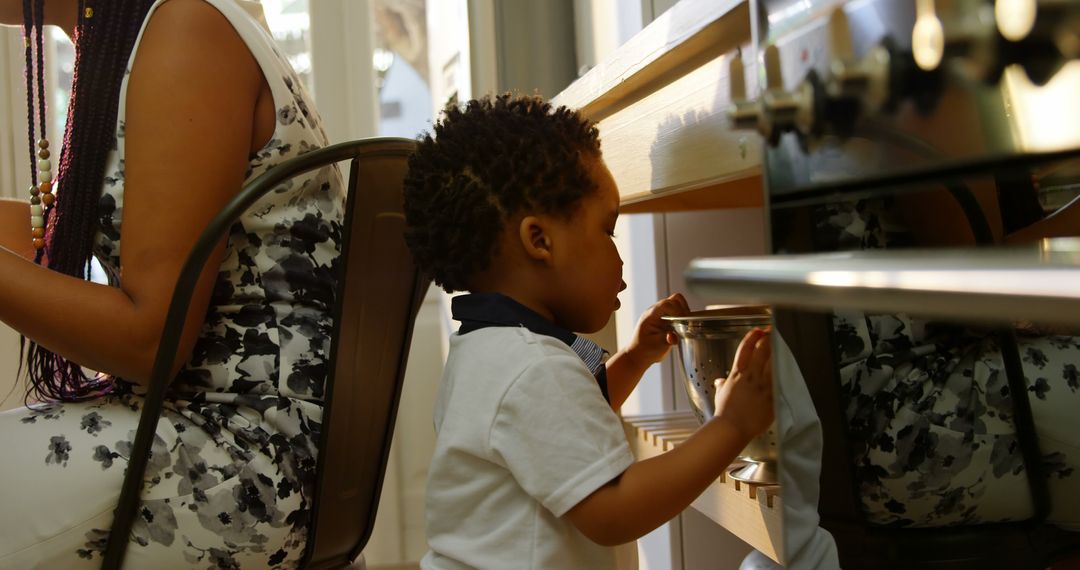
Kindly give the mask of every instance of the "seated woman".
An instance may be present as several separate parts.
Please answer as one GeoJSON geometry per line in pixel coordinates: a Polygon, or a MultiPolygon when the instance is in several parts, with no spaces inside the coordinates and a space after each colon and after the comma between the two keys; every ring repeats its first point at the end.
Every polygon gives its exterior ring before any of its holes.
{"type": "MultiPolygon", "coordinates": [[[[848,437],[853,449],[864,514],[872,524],[907,527],[935,527],[1026,520],[1034,510],[1013,418],[1013,405],[997,335],[987,329],[915,318],[905,314],[867,314],[849,311],[836,313],[833,320],[842,389],[846,399],[848,437]]],[[[1051,497],[1050,523],[1080,532],[1080,422],[1074,412],[1080,408],[1080,335],[1025,327],[1017,330],[1018,346],[1051,497]]],[[[819,209],[815,234],[822,249],[861,249],[974,245],[973,234],[955,200],[943,191],[911,193],[888,199],[832,204],[819,209]]],[[[1076,204],[1040,221],[1037,215],[1016,223],[1009,221],[1021,209],[1000,207],[993,187],[972,186],[996,241],[1018,242],[1080,234],[1080,208],[1076,204]],[[998,209],[1006,210],[1004,225],[998,209]]]]}
{"type": "MultiPolygon", "coordinates": [[[[57,25],[75,40],[77,54],[69,120],[62,149],[45,140],[43,92],[31,103],[30,153],[37,175],[27,201],[0,201],[0,318],[29,341],[25,365],[31,381],[28,407],[0,414],[0,568],[97,568],[106,541],[165,314],[180,267],[204,226],[244,184],[278,163],[328,143],[305,89],[243,0],[0,0],[0,23],[26,26],[29,75],[41,86],[41,26],[57,25]],[[109,286],[85,280],[92,255],[105,267],[109,286]]],[[[314,476],[344,196],[340,173],[328,167],[293,180],[257,203],[223,240],[198,282],[181,344],[180,363],[158,426],[140,508],[126,559],[133,568],[294,568],[305,547],[314,476]]]]}

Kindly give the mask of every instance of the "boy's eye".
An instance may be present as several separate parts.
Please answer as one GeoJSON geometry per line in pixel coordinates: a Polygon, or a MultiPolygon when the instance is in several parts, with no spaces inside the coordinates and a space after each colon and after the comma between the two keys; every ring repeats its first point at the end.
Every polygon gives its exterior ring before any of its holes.
{"type": "Polygon", "coordinates": [[[614,238],[616,237],[615,231],[613,230],[609,230],[606,232],[609,237],[614,238]]]}

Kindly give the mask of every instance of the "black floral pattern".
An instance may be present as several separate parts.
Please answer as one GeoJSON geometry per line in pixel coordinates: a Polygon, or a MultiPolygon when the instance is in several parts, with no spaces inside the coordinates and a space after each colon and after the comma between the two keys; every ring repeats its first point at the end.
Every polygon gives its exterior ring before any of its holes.
{"type": "Polygon", "coordinates": [[[103,418],[98,412],[94,411],[83,416],[81,422],[81,428],[91,434],[95,434],[100,433],[103,429],[112,425],[111,422],[103,418]]]}
{"type": "MultiPolygon", "coordinates": [[[[879,525],[928,527],[1022,520],[1032,514],[1024,466],[1013,424],[1013,406],[996,337],[987,331],[953,324],[914,319],[904,314],[867,314],[847,310],[833,316],[834,346],[839,359],[842,393],[845,398],[849,438],[863,505],[868,520],[879,525]]],[[[1079,410],[1077,367],[1080,363],[1080,337],[1019,333],[1018,338],[1028,390],[1040,437],[1046,472],[1065,494],[1079,494],[1073,474],[1080,457],[1076,438],[1063,437],[1061,433],[1080,433],[1080,420],[1072,410],[1079,410]]],[[[816,239],[828,249],[860,249],[911,246],[910,232],[890,218],[886,201],[861,201],[828,205],[818,209],[816,239]]],[[[1052,521],[1071,518],[1059,512],[1070,509],[1057,499],[1052,521]]]]}
{"type": "Polygon", "coordinates": [[[59,435],[50,438],[48,447],[49,451],[45,459],[45,463],[59,465],[66,467],[69,459],[69,453],[72,448],[66,437],[59,435]]]}

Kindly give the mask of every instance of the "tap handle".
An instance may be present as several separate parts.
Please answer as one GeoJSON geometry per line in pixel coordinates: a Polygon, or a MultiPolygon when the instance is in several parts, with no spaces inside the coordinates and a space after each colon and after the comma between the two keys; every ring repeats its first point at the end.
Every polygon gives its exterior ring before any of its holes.
{"type": "Polygon", "coordinates": [[[831,12],[828,24],[828,34],[830,54],[832,58],[851,61],[854,57],[854,51],[852,47],[850,28],[847,15],[842,6],[838,6],[831,12]]]}
{"type": "Polygon", "coordinates": [[[747,95],[744,65],[742,59],[741,49],[737,49],[732,56],[729,65],[730,98],[732,102],[737,102],[746,101],[747,95]]]}
{"type": "Polygon", "coordinates": [[[779,90],[783,89],[783,81],[779,51],[776,45],[768,45],[764,52],[764,59],[766,78],[766,90],[779,90]]]}

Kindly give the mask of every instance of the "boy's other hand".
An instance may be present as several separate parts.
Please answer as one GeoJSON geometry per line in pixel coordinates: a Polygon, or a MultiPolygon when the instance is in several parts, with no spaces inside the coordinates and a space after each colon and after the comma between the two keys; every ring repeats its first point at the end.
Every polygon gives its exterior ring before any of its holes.
{"type": "Polygon", "coordinates": [[[675,293],[653,305],[640,317],[633,337],[626,350],[627,354],[636,361],[644,365],[649,365],[661,361],[667,354],[671,346],[677,343],[678,339],[669,323],[661,319],[665,316],[685,316],[690,312],[688,304],[683,295],[679,293],[675,293]]]}
{"type": "Polygon", "coordinates": [[[766,431],[774,418],[770,330],[755,329],[746,335],[740,344],[729,377],[716,379],[715,412],[714,419],[726,424],[748,442],[754,437],[766,431]]]}

